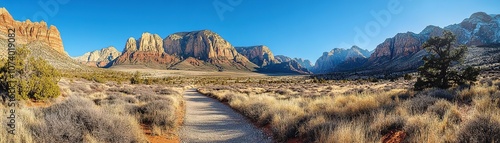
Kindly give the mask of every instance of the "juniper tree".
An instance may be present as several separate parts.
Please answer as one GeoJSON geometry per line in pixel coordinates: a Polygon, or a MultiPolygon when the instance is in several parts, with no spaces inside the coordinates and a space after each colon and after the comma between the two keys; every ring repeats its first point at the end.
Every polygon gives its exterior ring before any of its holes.
{"type": "Polygon", "coordinates": [[[423,57],[424,65],[418,68],[419,76],[414,86],[415,90],[421,90],[427,88],[435,87],[439,88],[446,89],[450,87],[455,84],[462,85],[468,82],[476,81],[476,79],[479,74],[479,70],[470,66],[465,68],[463,71],[459,71],[458,69],[452,68],[453,64],[460,64],[462,60],[466,53],[468,46],[462,45],[455,47],[455,43],[456,39],[455,35],[448,31],[444,31],[442,37],[432,37],[421,46],[428,52],[427,56],[423,57]]]}
{"type": "MultiPolygon", "coordinates": [[[[44,100],[48,98],[54,98],[60,95],[60,90],[57,84],[61,78],[61,74],[57,70],[44,60],[40,58],[36,58],[30,57],[30,52],[27,48],[23,47],[18,47],[16,51],[14,63],[15,67],[13,80],[16,81],[14,86],[16,89],[15,98],[19,100],[23,99],[44,100]]],[[[0,90],[7,91],[9,87],[8,86],[7,76],[9,71],[6,63],[6,59],[2,59],[0,66],[0,90]]]]}

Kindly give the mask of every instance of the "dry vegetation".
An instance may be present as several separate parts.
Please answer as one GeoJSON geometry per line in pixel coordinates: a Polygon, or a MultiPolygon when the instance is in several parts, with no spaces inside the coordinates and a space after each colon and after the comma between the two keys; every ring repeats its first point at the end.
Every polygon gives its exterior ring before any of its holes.
{"type": "Polygon", "coordinates": [[[263,127],[270,127],[276,141],[283,142],[297,139],[306,142],[386,142],[390,141],[421,142],[491,142],[500,141],[500,75],[483,75],[478,83],[470,87],[456,87],[448,90],[436,89],[430,89],[420,92],[410,91],[414,81],[398,80],[393,82],[387,81],[370,82],[366,81],[322,81],[323,83],[291,80],[294,82],[286,83],[282,82],[276,83],[236,83],[228,85],[215,85],[199,88],[199,92],[228,103],[231,107],[239,111],[263,127]]]}
{"type": "MultiPolygon", "coordinates": [[[[176,131],[182,122],[181,113],[184,109],[184,103],[181,95],[184,89],[181,87],[166,87],[162,85],[143,85],[117,84],[117,82],[107,82],[103,83],[93,82],[82,79],[72,79],[64,78],[59,83],[62,95],[58,98],[47,101],[41,106],[34,106],[28,101],[21,101],[17,112],[16,127],[16,136],[9,136],[7,132],[0,132],[0,142],[74,142],[148,142],[147,136],[159,136],[170,137],[175,136],[176,131]],[[147,135],[143,132],[146,130],[150,131],[147,135]]],[[[0,105],[0,117],[6,117],[9,109],[4,105],[0,105]]],[[[6,125],[7,120],[1,120],[0,128],[7,129],[6,125]]]]}

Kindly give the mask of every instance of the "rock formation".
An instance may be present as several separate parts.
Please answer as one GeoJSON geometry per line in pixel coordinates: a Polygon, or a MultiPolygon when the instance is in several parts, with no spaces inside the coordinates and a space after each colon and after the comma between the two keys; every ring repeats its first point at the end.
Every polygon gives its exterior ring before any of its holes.
{"type": "Polygon", "coordinates": [[[237,51],[229,42],[224,39],[218,34],[208,30],[200,30],[202,31],[184,32],[177,33],[167,36],[163,41],[163,46],[164,50],[167,54],[172,55],[178,57],[183,60],[185,59],[192,58],[206,62],[216,67],[218,71],[229,70],[241,70],[254,71],[257,66],[253,63],[249,61],[246,57],[237,52],[237,51]]]}
{"type": "Polygon", "coordinates": [[[337,48],[334,49],[329,52],[324,52],[322,56],[317,60],[313,68],[313,72],[316,73],[325,73],[332,72],[336,70],[336,66],[342,63],[347,60],[357,59],[359,58],[364,59],[362,58],[367,58],[370,56],[371,52],[367,50],[364,50],[356,46],[354,46],[349,49],[337,48]]]}
{"type": "Polygon", "coordinates": [[[90,66],[99,67],[106,67],[110,66],[109,63],[113,61],[115,59],[122,54],[122,53],[117,50],[113,47],[112,46],[110,47],[104,48],[100,50],[96,50],[92,52],[88,52],[83,55],[79,57],[76,57],[75,59],[83,64],[90,66]]]}
{"type": "Polygon", "coordinates": [[[311,61],[310,61],[306,59],[298,58],[294,58],[293,60],[297,61],[301,66],[309,70],[311,70],[313,66],[312,65],[311,61]]]}
{"type": "Polygon", "coordinates": [[[113,65],[144,65],[161,68],[167,68],[172,65],[180,61],[178,58],[165,53],[163,47],[163,40],[159,35],[155,34],[154,35],[146,32],[142,34],[141,38],[137,40],[132,37],[127,40],[125,47],[122,54],[113,62],[113,65]]]}
{"type": "Polygon", "coordinates": [[[240,47],[236,47],[236,49],[238,52],[246,57],[252,62],[261,67],[263,67],[269,65],[278,63],[270,49],[266,46],[260,45],[260,46],[240,47]]]}
{"type": "Polygon", "coordinates": [[[448,30],[455,34],[457,38],[456,45],[479,46],[497,45],[500,44],[500,15],[489,15],[483,12],[479,12],[473,14],[458,24],[450,25],[444,28],[437,27],[432,25],[427,27],[418,34],[410,32],[397,34],[394,38],[389,38],[383,43],[379,44],[370,58],[360,69],[368,70],[377,72],[380,71],[388,72],[409,71],[415,70],[424,63],[420,59],[428,53],[420,46],[432,36],[442,36],[443,30],[448,30]]]}
{"type": "Polygon", "coordinates": [[[66,54],[65,52],[60,34],[57,28],[53,25],[49,26],[44,21],[38,22],[31,22],[29,19],[23,22],[15,21],[8,11],[4,8],[0,8],[0,34],[0,38],[6,38],[6,34],[8,33],[8,29],[11,28],[15,30],[16,34],[16,44],[27,44],[35,41],[39,41],[45,44],[54,49],[59,53],[66,54]]]}

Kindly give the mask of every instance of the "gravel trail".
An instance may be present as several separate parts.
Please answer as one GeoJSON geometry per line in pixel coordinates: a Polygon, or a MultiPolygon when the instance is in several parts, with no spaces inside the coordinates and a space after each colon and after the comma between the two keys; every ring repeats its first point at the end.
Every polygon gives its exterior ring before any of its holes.
{"type": "Polygon", "coordinates": [[[184,94],[184,98],[186,102],[186,111],[184,124],[180,131],[181,142],[185,143],[202,142],[216,142],[239,143],[263,143],[272,142],[270,138],[266,136],[263,132],[254,126],[241,115],[225,105],[216,100],[203,95],[197,92],[196,89],[189,89],[184,94]]]}

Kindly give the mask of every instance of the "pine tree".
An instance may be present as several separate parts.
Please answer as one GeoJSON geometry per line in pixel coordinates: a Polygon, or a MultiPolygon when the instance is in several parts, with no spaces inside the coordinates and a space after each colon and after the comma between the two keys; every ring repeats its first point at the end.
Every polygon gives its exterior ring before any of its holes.
{"type": "Polygon", "coordinates": [[[476,81],[476,79],[479,74],[479,70],[472,67],[467,67],[464,71],[460,72],[457,70],[452,68],[452,64],[461,63],[462,59],[465,55],[468,47],[463,45],[456,47],[454,47],[456,38],[451,32],[447,31],[443,32],[443,37],[431,37],[428,41],[421,46],[426,49],[429,54],[423,58],[424,65],[418,68],[419,76],[414,86],[415,90],[421,90],[427,88],[435,87],[439,88],[446,89],[450,87],[455,84],[462,85],[468,82],[476,81]]]}

